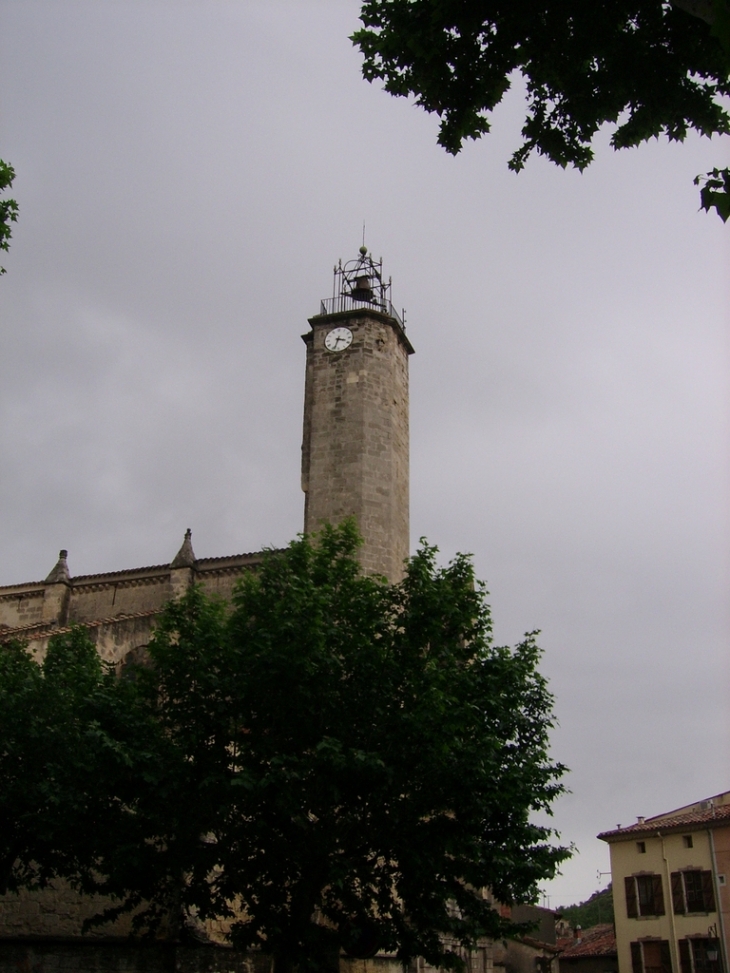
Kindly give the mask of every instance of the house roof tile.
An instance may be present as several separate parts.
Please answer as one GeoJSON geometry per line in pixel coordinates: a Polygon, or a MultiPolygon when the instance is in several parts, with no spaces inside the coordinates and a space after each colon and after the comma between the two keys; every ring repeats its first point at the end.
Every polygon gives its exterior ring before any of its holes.
{"type": "Polygon", "coordinates": [[[601,924],[584,931],[579,939],[573,941],[573,945],[568,946],[561,954],[561,959],[577,959],[586,957],[615,956],[617,952],[615,931],[612,924],[601,924]]]}
{"type": "Polygon", "coordinates": [[[716,827],[730,824],[730,803],[718,806],[713,806],[702,809],[692,810],[679,814],[659,815],[626,827],[604,832],[597,836],[601,839],[609,842],[623,839],[627,836],[647,835],[648,836],[661,832],[678,831],[700,827],[716,827]]]}

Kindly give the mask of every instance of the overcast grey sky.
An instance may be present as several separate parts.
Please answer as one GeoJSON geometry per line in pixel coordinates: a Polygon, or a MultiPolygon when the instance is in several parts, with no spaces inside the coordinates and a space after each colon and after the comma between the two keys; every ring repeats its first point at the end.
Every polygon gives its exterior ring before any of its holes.
{"type": "Polygon", "coordinates": [[[693,175],[729,161],[728,143],[698,140],[614,154],[600,137],[595,165],[581,176],[534,158],[519,177],[505,168],[521,127],[521,92],[513,91],[495,117],[494,133],[453,159],[437,147],[435,119],[365,83],[348,36],[357,26],[357,0],[0,0],[0,156],[15,165],[20,216],[0,284],[0,585],[42,579],[66,546],[73,575],[169,562],[190,525],[198,558],[286,544],[303,526],[299,470],[306,322],[329,292],[334,261],[355,255],[366,221],[366,243],[384,263],[417,353],[411,360],[411,518],[413,543],[424,534],[447,556],[469,550],[491,590],[497,640],[513,644],[525,630],[539,628],[559,720],[553,755],[571,767],[570,794],[556,807],[555,824],[580,852],[547,891],[553,906],[587,897],[609,862],[596,833],[727,789],[728,743],[728,234],[717,217],[699,213],[693,175]]]}

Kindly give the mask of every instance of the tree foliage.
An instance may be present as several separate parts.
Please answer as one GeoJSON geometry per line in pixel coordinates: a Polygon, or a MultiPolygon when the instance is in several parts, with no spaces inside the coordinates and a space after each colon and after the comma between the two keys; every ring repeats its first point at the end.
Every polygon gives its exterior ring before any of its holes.
{"type": "Polygon", "coordinates": [[[694,183],[701,186],[700,192],[701,208],[707,211],[714,208],[725,223],[730,217],[730,168],[721,169],[715,168],[703,176],[697,176],[694,183]]]}
{"type": "MultiPolygon", "coordinates": [[[[551,843],[551,830],[531,820],[561,794],[564,768],[548,759],[551,698],[537,668],[539,653],[531,634],[514,650],[494,647],[485,593],[465,556],[439,569],[434,548],[423,545],[395,587],[362,575],[356,558],[358,539],[352,524],[324,531],[315,543],[301,537],[244,578],[230,610],[195,590],[167,608],[149,646],[150,663],[115,683],[91,664],[87,646],[82,669],[72,677],[77,718],[71,736],[78,758],[68,754],[70,770],[46,844],[15,843],[12,888],[27,883],[29,868],[64,875],[80,886],[115,895],[121,909],[140,907],[136,923],[153,928],[171,914],[229,918],[235,944],[262,947],[274,953],[279,970],[322,966],[342,947],[359,956],[383,947],[397,952],[403,963],[420,954],[436,965],[459,966],[457,946],[470,946],[481,936],[519,933],[490,906],[481,892],[486,886],[503,902],[530,900],[569,852],[551,843]],[[78,781],[74,769],[78,760],[100,773],[78,781]],[[73,820],[70,849],[65,849],[64,813],[73,820]],[[68,795],[78,786],[78,808],[68,795]],[[83,825],[87,841],[74,837],[83,825]]],[[[51,659],[68,651],[68,640],[55,645],[42,668],[16,647],[6,650],[1,690],[18,711],[55,677],[51,659]]],[[[0,786],[0,812],[9,820],[21,796],[0,786]]],[[[24,733],[17,729],[18,781],[23,779],[24,733]]],[[[40,820],[42,802],[31,795],[28,821],[40,820]]]]}
{"type": "MultiPolygon", "coordinates": [[[[119,679],[102,663],[83,629],[52,638],[45,660],[37,663],[22,645],[11,643],[0,646],[0,892],[43,887],[55,876],[68,876],[81,891],[97,891],[104,881],[93,872],[102,854],[123,846],[131,817],[127,813],[151,755],[160,760],[164,742],[146,718],[132,686],[119,679]],[[145,737],[152,737],[151,745],[145,745],[145,737]]],[[[126,844],[135,847],[141,836],[137,832],[130,841],[126,844]]]]}
{"type": "MultiPolygon", "coordinates": [[[[0,250],[8,251],[12,232],[10,223],[17,221],[18,205],[14,199],[1,199],[0,204],[0,250]]],[[[12,186],[15,175],[13,167],[0,159],[0,193],[12,186]]],[[[6,272],[5,268],[0,267],[0,275],[6,272]]]]}
{"type": "MultiPolygon", "coordinates": [[[[730,93],[730,10],[727,0],[602,0],[593,3],[571,0],[364,0],[360,16],[363,26],[352,38],[364,55],[363,74],[369,80],[382,79],[390,94],[415,97],[417,104],[441,118],[438,140],[450,153],[458,153],[465,139],[476,139],[490,131],[489,115],[503,98],[515,73],[522,74],[527,90],[527,111],[522,133],[524,141],[513,154],[508,166],[518,172],[534,150],[563,167],[572,165],[582,170],[593,158],[592,140],[601,126],[611,126],[614,149],[635,146],[659,135],[682,141],[691,128],[706,136],[729,133],[730,116],[722,99],[730,93]]],[[[715,206],[725,220],[729,175],[723,184],[724,169],[707,177],[716,180],[702,198],[703,207],[715,206]]]]}
{"type": "Polygon", "coordinates": [[[614,919],[614,909],[612,891],[610,883],[607,888],[595,892],[585,901],[575,905],[567,906],[560,906],[557,910],[563,918],[569,922],[573,928],[579,925],[585,930],[602,923],[612,923],[614,919]]]}

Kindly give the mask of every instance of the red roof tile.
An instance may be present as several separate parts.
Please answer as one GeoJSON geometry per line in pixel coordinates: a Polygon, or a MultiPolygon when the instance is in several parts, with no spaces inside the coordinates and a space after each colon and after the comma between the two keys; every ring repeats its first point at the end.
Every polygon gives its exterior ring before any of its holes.
{"type": "Polygon", "coordinates": [[[579,939],[574,940],[574,945],[570,946],[561,953],[561,960],[566,959],[579,958],[595,956],[613,956],[617,955],[615,931],[612,924],[601,924],[584,931],[579,939]]]}
{"type": "Polygon", "coordinates": [[[674,816],[661,815],[646,819],[643,823],[637,823],[627,827],[601,833],[598,838],[608,841],[619,839],[627,835],[633,836],[645,834],[651,835],[657,832],[679,831],[696,826],[712,827],[730,823],[730,803],[725,805],[709,807],[704,810],[694,810],[674,816]]]}

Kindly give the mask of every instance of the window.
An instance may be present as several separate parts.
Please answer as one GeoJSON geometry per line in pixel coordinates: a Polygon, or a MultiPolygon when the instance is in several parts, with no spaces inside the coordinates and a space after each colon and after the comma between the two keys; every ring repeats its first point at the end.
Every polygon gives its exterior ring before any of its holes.
{"type": "Polygon", "coordinates": [[[707,913],[715,911],[715,899],[711,872],[697,869],[671,873],[673,907],[675,914],[696,913],[707,913]]]}
{"type": "Polygon", "coordinates": [[[681,973],[721,973],[722,969],[718,940],[714,938],[700,937],[694,937],[690,939],[683,939],[679,941],[679,949],[681,973]]]}
{"type": "Polygon", "coordinates": [[[646,853],[646,843],[643,841],[638,841],[637,844],[637,849],[638,853],[642,854],[646,853]]]}
{"type": "Polygon", "coordinates": [[[690,835],[683,835],[683,844],[685,848],[693,848],[693,837],[690,833],[690,835]]]}
{"type": "MultiPolygon", "coordinates": [[[[672,973],[671,956],[668,940],[643,940],[631,943],[632,973],[672,973]]],[[[684,969],[681,973],[688,973],[684,969]]]]}
{"type": "Polygon", "coordinates": [[[653,874],[642,874],[625,877],[625,887],[627,910],[627,917],[634,918],[649,916],[660,916],[665,914],[663,893],[661,876],[653,874]]]}

